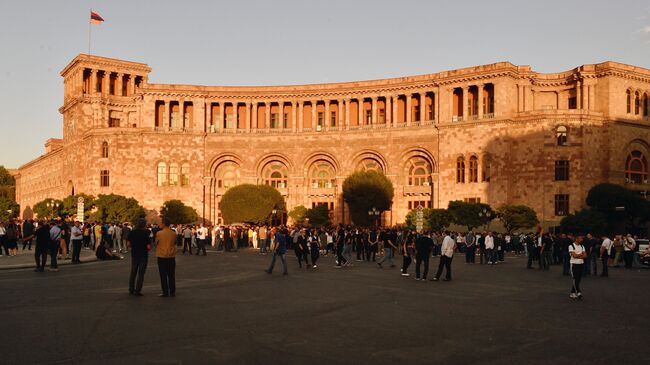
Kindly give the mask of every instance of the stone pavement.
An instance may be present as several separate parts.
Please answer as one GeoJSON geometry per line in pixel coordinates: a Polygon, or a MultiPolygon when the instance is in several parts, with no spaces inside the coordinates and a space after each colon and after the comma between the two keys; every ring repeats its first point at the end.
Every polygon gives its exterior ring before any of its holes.
{"type": "MultiPolygon", "coordinates": [[[[19,245],[17,255],[12,257],[4,255],[4,250],[2,251],[3,256],[0,257],[0,270],[12,269],[35,268],[35,262],[34,253],[35,246],[33,243],[31,251],[27,249],[23,250],[22,245],[19,245]]],[[[80,259],[82,263],[96,261],[94,251],[82,248],[80,255],[80,259]]],[[[71,260],[57,260],[58,266],[71,264],[71,260]]],[[[48,254],[47,264],[49,268],[50,258],[48,254]]]]}
{"type": "MultiPolygon", "coordinates": [[[[524,258],[508,258],[505,264],[494,266],[466,265],[460,256],[454,257],[452,282],[425,282],[400,277],[398,269],[378,269],[375,264],[362,262],[348,268],[335,270],[332,256],[321,259],[317,269],[298,269],[296,259],[289,253],[289,276],[281,276],[278,266],[272,276],[263,272],[271,259],[246,250],[235,253],[210,253],[206,256],[179,256],[177,260],[177,297],[159,298],[160,287],[155,258],[150,258],[142,298],[132,297],[126,294],[130,259],[66,267],[58,272],[35,273],[30,270],[0,271],[0,313],[3,313],[0,364],[335,364],[636,364],[647,363],[645,351],[650,320],[646,309],[650,298],[650,270],[611,269],[611,278],[587,277],[583,283],[584,300],[574,302],[567,297],[571,283],[556,265],[548,272],[526,270],[524,258]]],[[[438,258],[431,260],[432,269],[437,266],[438,258]]]]}

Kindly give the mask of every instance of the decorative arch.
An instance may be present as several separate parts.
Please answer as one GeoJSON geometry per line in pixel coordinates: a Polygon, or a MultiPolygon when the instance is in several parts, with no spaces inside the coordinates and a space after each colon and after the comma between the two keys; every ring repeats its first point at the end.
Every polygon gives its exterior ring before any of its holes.
{"type": "Polygon", "coordinates": [[[101,158],[108,158],[109,156],[109,146],[107,141],[103,141],[101,147],[101,158]]]}
{"type": "Polygon", "coordinates": [[[375,170],[386,174],[388,170],[386,159],[379,153],[375,151],[370,150],[366,150],[358,153],[352,158],[353,164],[351,170],[362,171],[375,170]]]}
{"type": "Polygon", "coordinates": [[[649,101],[649,97],[647,92],[644,92],[642,100],[642,116],[646,117],[649,116],[649,106],[650,108],[649,101]]]}
{"type": "Polygon", "coordinates": [[[639,114],[640,110],[640,95],[638,91],[635,91],[634,96],[634,114],[637,115],[639,114]]]}
{"type": "Polygon", "coordinates": [[[336,184],[336,169],[334,165],[328,160],[320,159],[313,162],[309,167],[308,175],[309,179],[309,187],[314,188],[333,188],[336,184]]]}
{"type": "Polygon", "coordinates": [[[465,183],[465,159],[463,155],[461,155],[457,157],[456,162],[456,183],[465,183]]]}
{"type": "Polygon", "coordinates": [[[320,160],[326,161],[330,163],[334,168],[337,172],[340,171],[340,164],[338,159],[331,154],[327,152],[322,151],[318,151],[311,154],[306,157],[301,165],[304,166],[305,172],[309,171],[313,163],[320,160]]]}
{"type": "Polygon", "coordinates": [[[632,111],[631,107],[632,105],[632,92],[629,88],[627,91],[626,89],[626,111],[629,115],[632,111]]]}
{"type": "Polygon", "coordinates": [[[555,133],[556,145],[559,146],[567,146],[568,144],[568,128],[564,125],[560,125],[556,128],[555,133]]]}
{"type": "Polygon", "coordinates": [[[233,160],[224,160],[216,166],[212,173],[212,175],[215,179],[214,183],[217,189],[227,189],[234,186],[238,185],[240,181],[241,177],[241,165],[237,162],[233,160]]]}
{"type": "Polygon", "coordinates": [[[264,156],[259,159],[255,165],[256,167],[256,172],[258,177],[261,177],[264,167],[273,161],[277,161],[285,165],[287,169],[287,174],[289,171],[293,171],[293,165],[290,159],[285,155],[281,153],[274,152],[264,156]]]}
{"type": "Polygon", "coordinates": [[[479,182],[478,181],[478,168],[479,160],[477,156],[472,154],[469,158],[468,175],[468,182],[473,183],[479,182]]]}
{"type": "Polygon", "coordinates": [[[260,176],[260,183],[271,186],[278,189],[287,188],[288,184],[288,166],[280,160],[271,160],[263,165],[260,176]]]}
{"type": "Polygon", "coordinates": [[[632,150],[628,155],[626,159],[625,168],[625,177],[626,183],[635,184],[648,184],[648,164],[646,156],[642,152],[638,150],[632,150]]]}
{"type": "Polygon", "coordinates": [[[400,159],[401,162],[404,166],[407,173],[408,167],[408,161],[413,158],[419,157],[427,161],[431,166],[431,173],[437,173],[437,165],[436,161],[434,157],[426,148],[420,147],[414,147],[406,150],[401,154],[400,159]]]}
{"type": "Polygon", "coordinates": [[[156,166],[157,176],[157,186],[162,187],[162,186],[166,186],[168,184],[167,163],[163,161],[159,161],[156,166]]]}
{"type": "Polygon", "coordinates": [[[235,163],[240,167],[243,165],[242,160],[238,155],[233,153],[228,152],[226,153],[219,154],[210,159],[206,165],[207,171],[204,172],[204,176],[213,176],[218,166],[223,163],[227,161],[231,161],[235,163]]]}
{"type": "Polygon", "coordinates": [[[183,186],[189,186],[190,182],[190,165],[188,161],[185,161],[180,164],[180,185],[183,186]]]}

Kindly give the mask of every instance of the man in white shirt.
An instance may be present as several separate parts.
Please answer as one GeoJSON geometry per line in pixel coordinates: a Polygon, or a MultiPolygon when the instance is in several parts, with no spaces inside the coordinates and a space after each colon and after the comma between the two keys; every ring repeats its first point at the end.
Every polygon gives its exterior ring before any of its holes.
{"type": "Polygon", "coordinates": [[[205,245],[208,233],[208,230],[202,223],[197,231],[197,250],[196,255],[199,255],[202,250],[203,252],[203,256],[207,256],[206,252],[205,245]]]}
{"type": "Polygon", "coordinates": [[[634,251],[636,247],[636,242],[630,233],[627,236],[623,238],[623,256],[625,264],[626,269],[632,268],[633,259],[634,255],[634,251]]]}
{"type": "Polygon", "coordinates": [[[601,277],[608,277],[608,259],[612,256],[611,253],[613,250],[613,241],[606,236],[601,237],[603,240],[600,249],[600,255],[602,262],[602,270],[601,277]]]}
{"type": "Polygon", "coordinates": [[[450,236],[449,232],[445,232],[445,236],[442,243],[441,250],[441,255],[438,270],[435,276],[430,281],[438,281],[441,275],[444,267],[446,269],[446,275],[443,281],[451,281],[451,263],[453,258],[453,254],[455,249],[455,242],[450,236]]]}
{"type": "Polygon", "coordinates": [[[496,264],[497,259],[496,261],[494,250],[495,246],[494,242],[494,238],[492,234],[492,232],[488,232],[487,236],[485,238],[485,246],[487,253],[487,264],[489,265],[496,264]]]}
{"type": "Polygon", "coordinates": [[[582,236],[578,236],[575,242],[569,245],[568,251],[569,249],[570,262],[572,278],[573,285],[571,291],[570,298],[575,299],[582,299],[582,295],[580,287],[580,284],[584,268],[584,258],[587,256],[585,248],[582,244],[583,238],[582,236]]]}

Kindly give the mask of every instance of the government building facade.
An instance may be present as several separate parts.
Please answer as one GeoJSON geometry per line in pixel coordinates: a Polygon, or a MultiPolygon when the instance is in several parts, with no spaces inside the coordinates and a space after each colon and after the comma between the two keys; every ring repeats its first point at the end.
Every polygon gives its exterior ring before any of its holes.
{"type": "Polygon", "coordinates": [[[63,139],[48,139],[44,155],[18,168],[16,196],[25,217],[35,203],[47,198],[61,199],[73,193],[125,195],[137,199],[145,208],[158,210],[166,200],[179,199],[191,206],[210,223],[222,223],[218,202],[228,188],[241,183],[267,184],[276,188],[284,197],[289,211],[296,206],[328,205],[334,223],[351,221],[342,196],[342,181],[355,170],[380,170],[390,178],[396,188],[392,209],[381,214],[382,225],[402,224],[409,210],[419,206],[445,209],[451,200],[488,203],[495,208],[505,204],[525,204],[535,209],[544,226],[556,226],[563,216],[582,208],[590,187],[609,181],[644,193],[649,188],[647,160],[650,156],[650,70],[613,62],[585,65],[565,72],[545,74],[505,62],[417,76],[381,80],[296,86],[240,87],[155,84],[147,81],[151,70],[146,64],[80,54],[63,69],[64,101],[59,111],[63,116],[63,139]]]}

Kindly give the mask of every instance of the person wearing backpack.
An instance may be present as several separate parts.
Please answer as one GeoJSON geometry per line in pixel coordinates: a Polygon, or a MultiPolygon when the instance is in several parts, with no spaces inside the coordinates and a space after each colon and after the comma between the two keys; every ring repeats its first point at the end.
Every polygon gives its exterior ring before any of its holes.
{"type": "Polygon", "coordinates": [[[587,255],[586,249],[582,244],[583,240],[583,236],[577,236],[575,242],[569,246],[570,263],[572,280],[572,286],[570,296],[571,299],[582,299],[582,295],[580,285],[584,269],[584,260],[587,255]]]}

